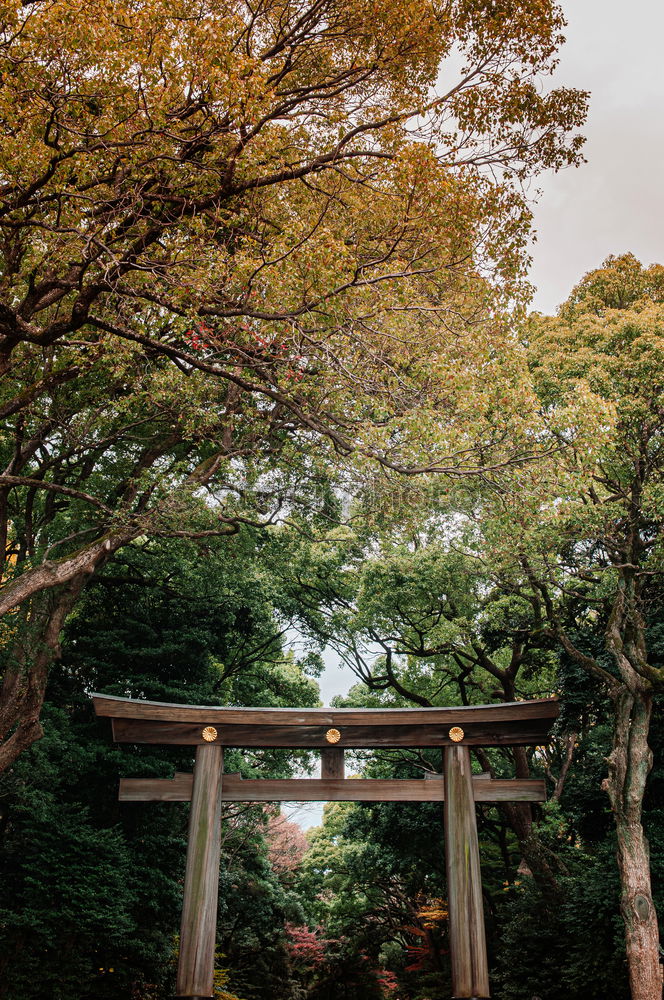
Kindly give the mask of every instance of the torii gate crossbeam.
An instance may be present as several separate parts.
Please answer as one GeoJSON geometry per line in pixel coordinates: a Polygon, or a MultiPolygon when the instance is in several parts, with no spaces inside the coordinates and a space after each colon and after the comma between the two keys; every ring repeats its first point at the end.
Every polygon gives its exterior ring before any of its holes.
{"type": "Polygon", "coordinates": [[[197,747],[194,774],[176,774],[173,779],[121,779],[119,796],[121,801],[191,801],[189,831],[176,996],[192,998],[212,997],[220,849],[220,817],[222,801],[444,801],[451,965],[454,1000],[482,1000],[489,997],[489,988],[475,802],[508,801],[542,801],[545,797],[544,781],[519,779],[498,781],[484,775],[471,775],[470,746],[544,745],[560,708],[554,699],[470,707],[401,709],[263,709],[180,705],[92,695],[97,715],[111,717],[115,742],[189,745],[197,747]],[[442,747],[444,754],[444,775],[426,775],[430,780],[344,778],[344,748],[393,748],[442,747]],[[249,780],[223,772],[223,747],[275,747],[321,749],[321,779],[249,780]]]}

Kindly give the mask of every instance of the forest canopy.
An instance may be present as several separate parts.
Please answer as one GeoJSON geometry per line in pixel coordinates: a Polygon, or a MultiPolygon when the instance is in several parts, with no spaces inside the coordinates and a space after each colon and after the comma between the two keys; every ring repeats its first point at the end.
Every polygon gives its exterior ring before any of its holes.
{"type": "MultiPolygon", "coordinates": [[[[89,707],[90,691],[193,704],[314,707],[323,652],[333,650],[356,678],[345,706],[470,705],[556,695],[562,712],[551,748],[477,751],[478,773],[546,779],[550,802],[478,806],[490,958],[496,998],[660,1000],[658,913],[661,897],[661,727],[656,711],[664,670],[660,630],[664,269],[624,253],[583,277],[555,317],[528,312],[529,184],[539,173],[581,163],[587,93],[551,83],[565,22],[553,0],[260,0],[9,1],[0,5],[0,614],[0,868],[7,891],[0,902],[0,997],[160,999],[170,994],[184,857],[186,807],[116,803],[116,780],[191,769],[189,750],[115,749],[89,707]]],[[[254,805],[229,807],[223,816],[216,994],[222,1000],[438,1000],[449,993],[448,912],[439,809],[429,804],[331,805],[308,840],[281,816],[254,805]]],[[[414,777],[442,771],[441,752],[357,755],[351,766],[366,777],[414,777]]],[[[286,777],[315,766],[310,753],[234,752],[226,766],[247,776],[286,777]]]]}
{"type": "Polygon", "coordinates": [[[320,507],[321,462],[347,453],[407,474],[430,468],[462,476],[524,460],[537,448],[516,428],[496,420],[495,401],[508,388],[519,414],[519,370],[510,357],[504,309],[523,298],[523,249],[529,218],[520,183],[542,169],[578,162],[586,94],[539,86],[553,68],[563,20],[554,4],[494,4],[488,18],[481,3],[293,3],[95,3],[5,3],[0,40],[2,298],[0,305],[3,442],[0,519],[5,568],[0,613],[12,611],[18,642],[5,673],[0,721],[0,766],[5,767],[40,734],[39,715],[48,668],[57,652],[60,631],[90,575],[125,545],[146,535],[209,534],[276,519],[300,502],[320,507]]]}

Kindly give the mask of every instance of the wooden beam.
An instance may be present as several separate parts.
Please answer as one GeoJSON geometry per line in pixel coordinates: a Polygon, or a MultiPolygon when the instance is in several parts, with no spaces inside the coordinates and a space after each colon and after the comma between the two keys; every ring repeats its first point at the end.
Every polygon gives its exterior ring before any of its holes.
{"type": "Polygon", "coordinates": [[[195,706],[130,699],[93,693],[92,698],[97,716],[210,725],[280,726],[340,728],[355,725],[412,725],[465,726],[475,722],[496,723],[530,719],[543,719],[554,720],[560,714],[557,699],[536,699],[525,701],[487,705],[444,708],[380,709],[343,709],[329,708],[307,709],[257,708],[228,708],[213,706],[195,706]]]}
{"type": "Polygon", "coordinates": [[[119,801],[191,801],[193,780],[193,774],[177,772],[173,779],[121,778],[119,786],[119,801]]]}
{"type": "Polygon", "coordinates": [[[177,997],[205,998],[213,996],[220,855],[223,747],[214,745],[197,747],[192,790],[183,904],[176,992],[177,997]]]}
{"type": "MultiPolygon", "coordinates": [[[[205,743],[204,730],[215,728],[219,745],[230,747],[298,748],[303,747],[324,749],[329,747],[326,726],[262,725],[223,725],[210,716],[204,724],[143,719],[112,718],[113,739],[118,742],[176,745],[201,745],[205,743]]],[[[437,747],[453,745],[449,733],[451,726],[430,725],[423,722],[406,725],[357,725],[340,727],[339,748],[360,748],[437,747]]],[[[547,743],[552,720],[548,718],[518,718],[510,721],[477,721],[465,723],[463,744],[470,746],[538,745],[547,743]]]]}
{"type": "MultiPolygon", "coordinates": [[[[224,774],[221,800],[229,801],[444,801],[445,787],[442,775],[432,776],[430,780],[414,779],[369,779],[347,778],[297,779],[243,779],[240,775],[224,774]]],[[[189,801],[192,791],[192,775],[177,773],[173,779],[120,779],[120,801],[189,801]]],[[[537,779],[517,779],[495,780],[476,775],[471,782],[475,802],[523,801],[544,801],[546,797],[545,781],[537,779]]]]}
{"type": "Polygon", "coordinates": [[[480,785],[490,785],[491,781],[483,778],[473,783],[469,749],[465,746],[449,746],[444,750],[444,771],[447,794],[444,810],[445,824],[445,846],[448,892],[450,951],[452,974],[453,997],[457,1000],[489,998],[488,964],[486,948],[479,852],[473,789],[480,785]]]}

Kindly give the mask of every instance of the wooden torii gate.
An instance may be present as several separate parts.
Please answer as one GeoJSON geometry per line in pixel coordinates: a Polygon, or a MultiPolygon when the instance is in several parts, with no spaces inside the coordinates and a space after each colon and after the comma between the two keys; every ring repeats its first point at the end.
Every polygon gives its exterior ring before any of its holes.
{"type": "Polygon", "coordinates": [[[222,801],[444,801],[445,846],[448,893],[450,950],[454,999],[481,1000],[490,996],[489,986],[475,802],[544,801],[545,781],[528,779],[495,780],[485,775],[472,775],[469,747],[544,745],[560,708],[554,699],[538,700],[472,707],[396,709],[327,709],[222,708],[160,703],[93,694],[96,714],[112,718],[113,739],[117,742],[196,746],[194,774],[176,773],[174,779],[121,779],[119,798],[123,801],[191,801],[176,996],[204,998],[212,997],[220,855],[220,817],[222,801]],[[443,747],[445,772],[422,779],[346,779],[344,775],[344,749],[351,749],[443,747]],[[321,750],[321,779],[251,780],[223,771],[223,747],[306,748],[321,750]]]}

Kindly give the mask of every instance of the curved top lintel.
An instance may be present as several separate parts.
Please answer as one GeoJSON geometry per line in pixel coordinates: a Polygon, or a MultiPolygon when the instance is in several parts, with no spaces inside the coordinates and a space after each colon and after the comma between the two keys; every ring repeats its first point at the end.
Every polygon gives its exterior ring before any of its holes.
{"type": "Polygon", "coordinates": [[[542,720],[555,720],[559,713],[559,702],[554,698],[475,706],[393,709],[353,708],[249,708],[186,705],[140,700],[93,693],[92,698],[97,715],[111,718],[155,721],[256,726],[347,726],[352,725],[371,726],[432,725],[449,726],[483,722],[495,724],[542,720]]]}

